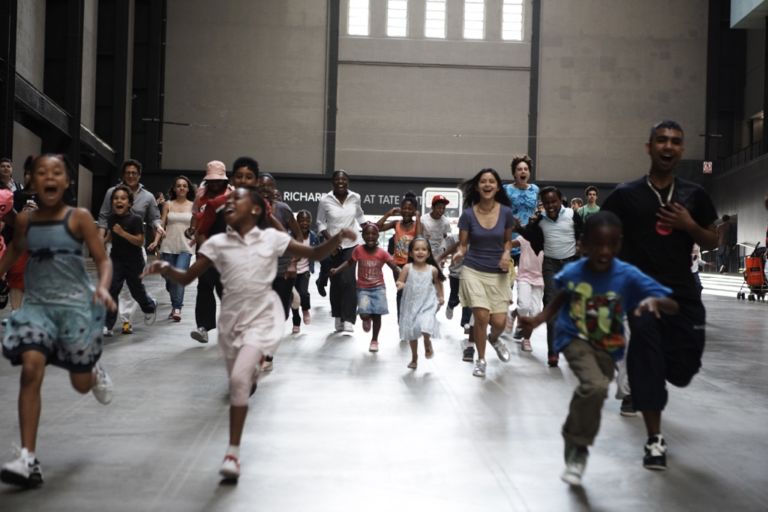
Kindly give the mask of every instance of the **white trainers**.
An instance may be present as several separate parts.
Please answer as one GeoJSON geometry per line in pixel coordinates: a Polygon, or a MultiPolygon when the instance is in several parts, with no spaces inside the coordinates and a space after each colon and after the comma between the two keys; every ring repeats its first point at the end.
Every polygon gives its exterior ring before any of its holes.
{"type": "Polygon", "coordinates": [[[43,479],[39,461],[30,454],[26,448],[16,449],[17,458],[7,463],[3,464],[0,473],[0,480],[6,483],[26,487],[35,487],[43,484],[43,479]]]}
{"type": "Polygon", "coordinates": [[[335,332],[342,332],[344,329],[344,321],[339,317],[334,317],[335,323],[335,332]]]}
{"type": "Polygon", "coordinates": [[[586,466],[588,455],[588,447],[571,445],[566,443],[565,456],[566,467],[560,479],[572,486],[580,486],[583,474],[586,466]]]}
{"type": "Polygon", "coordinates": [[[530,339],[523,339],[521,343],[521,347],[522,351],[527,352],[532,352],[532,347],[530,339]]]}
{"type": "Polygon", "coordinates": [[[473,370],[473,376],[480,377],[486,377],[486,361],[483,359],[476,359],[473,370]]]}
{"type": "Polygon", "coordinates": [[[240,467],[239,458],[230,454],[226,454],[221,467],[219,473],[224,479],[229,480],[237,480],[240,475],[240,467]]]}
{"type": "Polygon", "coordinates": [[[102,330],[102,333],[103,337],[112,337],[113,335],[113,331],[105,326],[104,326],[102,330]]]}
{"type": "Polygon", "coordinates": [[[343,324],[343,332],[348,333],[353,333],[354,331],[354,325],[353,323],[344,321],[343,324]]]}
{"type": "Polygon", "coordinates": [[[93,368],[93,372],[96,377],[96,383],[92,388],[92,392],[97,401],[105,405],[109,404],[112,400],[114,386],[112,381],[101,365],[97,363],[93,368]]]}
{"type": "Polygon", "coordinates": [[[150,298],[150,299],[154,306],[154,309],[149,313],[144,313],[144,321],[145,325],[153,325],[156,320],[158,302],[154,298],[150,298]]]}
{"type": "Polygon", "coordinates": [[[508,349],[505,343],[499,338],[494,342],[491,341],[489,336],[488,340],[491,345],[494,349],[499,359],[504,362],[508,362],[510,359],[510,354],[508,349]]]}
{"type": "Polygon", "coordinates": [[[208,343],[208,331],[203,327],[199,327],[195,330],[190,332],[190,336],[195,340],[201,343],[208,343]]]}

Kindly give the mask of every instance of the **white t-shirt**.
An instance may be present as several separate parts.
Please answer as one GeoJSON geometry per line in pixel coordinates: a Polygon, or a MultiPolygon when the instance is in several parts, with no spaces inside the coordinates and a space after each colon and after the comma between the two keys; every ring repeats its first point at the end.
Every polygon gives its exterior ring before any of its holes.
{"type": "Polygon", "coordinates": [[[423,236],[427,239],[431,247],[433,255],[437,258],[440,254],[440,248],[444,241],[445,237],[451,233],[451,228],[449,220],[445,216],[435,219],[428,213],[420,216],[420,223],[422,227],[423,236]]]}
{"type": "Polygon", "coordinates": [[[332,193],[332,191],[323,195],[318,203],[317,218],[317,224],[318,234],[327,229],[328,234],[332,236],[336,234],[346,227],[358,233],[356,240],[349,240],[345,238],[341,242],[341,247],[345,249],[353,247],[363,242],[360,233],[360,225],[364,224],[366,220],[361,205],[361,199],[358,193],[350,191],[342,204],[332,193]]]}

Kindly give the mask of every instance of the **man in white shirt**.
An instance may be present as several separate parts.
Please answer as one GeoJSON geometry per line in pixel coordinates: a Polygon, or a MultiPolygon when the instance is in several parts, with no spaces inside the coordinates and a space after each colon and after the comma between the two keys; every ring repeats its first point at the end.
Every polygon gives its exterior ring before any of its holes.
{"type": "MultiPolygon", "coordinates": [[[[336,170],[332,176],[333,189],[322,197],[318,203],[317,220],[317,230],[328,240],[343,229],[348,228],[358,232],[358,236],[356,240],[343,239],[339,248],[331,257],[331,268],[336,268],[349,259],[354,249],[362,240],[359,233],[359,229],[366,221],[361,205],[361,199],[358,193],[348,190],[349,178],[346,172],[342,170],[336,170]]],[[[331,277],[330,298],[332,316],[335,320],[335,332],[353,332],[356,317],[357,303],[355,267],[351,266],[331,277]]]]}
{"type": "Polygon", "coordinates": [[[451,233],[451,228],[449,220],[444,215],[446,207],[449,203],[448,199],[441,195],[435,195],[432,199],[432,207],[430,212],[421,216],[418,228],[419,233],[427,239],[430,245],[433,255],[436,259],[440,257],[440,251],[444,241],[445,237],[451,233]]]}

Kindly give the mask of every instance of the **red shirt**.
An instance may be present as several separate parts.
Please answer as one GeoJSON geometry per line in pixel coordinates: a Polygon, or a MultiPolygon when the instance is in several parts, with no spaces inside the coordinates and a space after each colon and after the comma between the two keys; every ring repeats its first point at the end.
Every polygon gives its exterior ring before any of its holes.
{"type": "Polygon", "coordinates": [[[371,253],[366,249],[364,245],[358,245],[353,251],[350,261],[357,264],[357,288],[373,288],[385,285],[382,268],[387,262],[392,261],[391,255],[382,249],[377,247],[375,251],[371,253]]]}

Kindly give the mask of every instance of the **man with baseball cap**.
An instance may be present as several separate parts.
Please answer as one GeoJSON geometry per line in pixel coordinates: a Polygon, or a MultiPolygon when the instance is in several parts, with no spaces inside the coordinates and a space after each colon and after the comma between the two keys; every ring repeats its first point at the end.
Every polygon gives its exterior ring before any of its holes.
{"type": "Polygon", "coordinates": [[[433,196],[431,203],[432,207],[430,212],[421,216],[418,229],[420,234],[426,238],[430,244],[433,255],[436,259],[440,257],[441,247],[446,236],[451,233],[451,228],[449,220],[445,216],[445,207],[449,204],[449,200],[444,196],[440,194],[433,196]]]}

